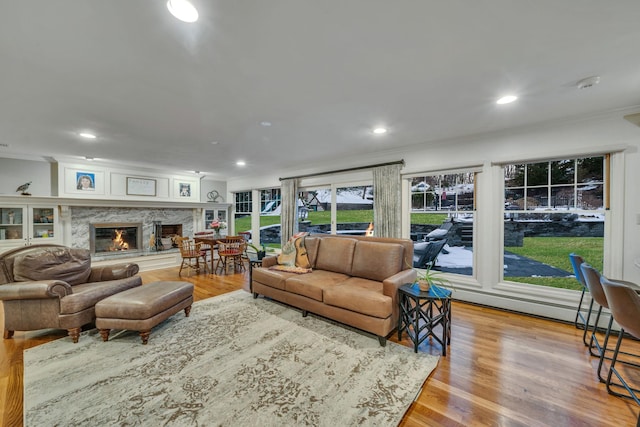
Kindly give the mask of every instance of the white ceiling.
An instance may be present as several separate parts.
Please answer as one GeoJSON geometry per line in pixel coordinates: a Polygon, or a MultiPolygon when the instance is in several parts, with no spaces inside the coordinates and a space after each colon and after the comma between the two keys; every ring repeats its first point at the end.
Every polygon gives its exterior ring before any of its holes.
{"type": "Polygon", "coordinates": [[[337,158],[419,144],[640,105],[640,1],[636,0],[519,0],[192,0],[201,15],[197,24],[182,23],[169,15],[164,0],[22,0],[2,2],[0,9],[0,145],[0,157],[27,156],[79,159],[89,156],[126,165],[154,165],[173,170],[200,171],[217,178],[239,176],[337,158]],[[576,81],[597,74],[602,83],[589,89],[577,90],[576,81]],[[497,106],[494,101],[508,92],[520,96],[515,104],[497,106]],[[386,136],[372,135],[371,128],[382,123],[391,129],[386,136]],[[99,135],[95,141],[85,141],[76,134],[87,129],[99,135]],[[239,158],[248,162],[244,169],[234,165],[239,158]],[[269,128],[260,125],[264,120],[273,123],[269,128]]]}

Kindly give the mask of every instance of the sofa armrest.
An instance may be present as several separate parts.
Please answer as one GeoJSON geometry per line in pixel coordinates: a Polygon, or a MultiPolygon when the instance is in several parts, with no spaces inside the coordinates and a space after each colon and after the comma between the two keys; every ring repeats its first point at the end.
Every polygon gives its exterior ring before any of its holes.
{"type": "Polygon", "coordinates": [[[91,273],[87,282],[94,282],[116,280],[131,277],[137,274],[139,270],[139,266],[135,263],[119,263],[121,264],[116,264],[97,267],[91,267],[91,273]]]}
{"type": "Polygon", "coordinates": [[[394,298],[396,297],[398,288],[402,285],[408,283],[414,283],[417,278],[417,272],[412,269],[408,269],[400,272],[388,278],[383,281],[383,294],[394,298]]]}
{"type": "Polygon", "coordinates": [[[383,281],[383,294],[392,298],[392,322],[396,325],[399,315],[399,303],[398,290],[401,285],[408,283],[414,283],[417,278],[417,272],[411,268],[400,272],[388,278],[383,281]]]}
{"type": "Polygon", "coordinates": [[[277,265],[277,256],[267,256],[269,257],[264,257],[262,260],[262,267],[267,268],[271,266],[277,265]]]}
{"type": "Polygon", "coordinates": [[[0,300],[17,300],[32,299],[55,298],[60,298],[73,293],[71,286],[66,282],[58,280],[45,280],[43,281],[36,281],[14,282],[0,285],[0,300]]]}

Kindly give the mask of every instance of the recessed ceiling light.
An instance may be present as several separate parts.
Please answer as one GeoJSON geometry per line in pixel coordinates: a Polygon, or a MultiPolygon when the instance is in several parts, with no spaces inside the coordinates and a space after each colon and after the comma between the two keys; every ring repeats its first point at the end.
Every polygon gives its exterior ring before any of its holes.
{"type": "Polygon", "coordinates": [[[264,127],[268,127],[272,126],[272,123],[268,121],[264,121],[260,122],[260,125],[264,127]]]}
{"type": "Polygon", "coordinates": [[[79,135],[84,138],[91,139],[96,139],[96,135],[95,135],[91,133],[86,132],[83,132],[79,133],[79,135]]]}
{"type": "Polygon", "coordinates": [[[211,144],[213,145],[217,145],[220,143],[217,141],[212,141],[211,144]]]}
{"type": "Polygon", "coordinates": [[[374,128],[373,131],[374,134],[383,134],[387,133],[387,129],[383,127],[376,127],[378,128],[374,128]]]}
{"type": "Polygon", "coordinates": [[[245,161],[241,160],[239,161],[237,161],[236,164],[238,166],[244,166],[246,165],[245,161]]]}
{"type": "Polygon", "coordinates": [[[511,95],[506,95],[508,96],[504,96],[497,100],[496,103],[501,105],[511,103],[517,100],[518,98],[517,96],[511,95]]]}
{"type": "Polygon", "coordinates": [[[167,7],[171,14],[178,19],[184,22],[191,23],[197,21],[198,17],[198,13],[196,9],[189,1],[185,0],[168,0],[167,7]]]}

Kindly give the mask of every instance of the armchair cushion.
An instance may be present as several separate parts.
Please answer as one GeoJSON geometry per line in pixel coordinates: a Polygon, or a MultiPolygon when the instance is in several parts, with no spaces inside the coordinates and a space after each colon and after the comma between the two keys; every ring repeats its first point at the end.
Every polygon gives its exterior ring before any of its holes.
{"type": "Polygon", "coordinates": [[[37,253],[30,253],[16,257],[13,267],[13,275],[15,281],[35,281],[56,279],[64,281],[73,286],[78,284],[85,283],[91,274],[91,260],[89,251],[85,249],[51,249],[37,253]]]}
{"type": "Polygon", "coordinates": [[[100,301],[105,298],[128,289],[142,285],[141,276],[134,276],[129,278],[121,279],[110,281],[97,282],[80,284],[73,287],[73,293],[60,300],[60,314],[69,314],[76,313],[94,306],[100,301]]]}

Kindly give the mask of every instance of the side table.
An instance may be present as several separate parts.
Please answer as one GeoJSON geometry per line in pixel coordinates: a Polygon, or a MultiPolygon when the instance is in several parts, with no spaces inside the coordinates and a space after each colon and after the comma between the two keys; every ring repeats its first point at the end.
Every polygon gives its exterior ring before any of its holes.
{"type": "Polygon", "coordinates": [[[451,291],[443,288],[432,285],[428,291],[421,291],[417,283],[401,285],[398,291],[400,310],[398,324],[398,339],[401,340],[402,332],[406,331],[414,346],[414,350],[417,354],[418,347],[427,337],[432,337],[442,345],[442,355],[446,356],[447,347],[450,343],[451,327],[451,291]],[[442,326],[442,334],[439,338],[434,329],[438,326],[442,326]]]}
{"type": "Polygon", "coordinates": [[[250,256],[249,258],[249,262],[250,270],[249,268],[250,276],[249,291],[252,292],[252,271],[254,267],[261,267],[262,265],[262,261],[261,259],[259,260],[250,256]]]}

